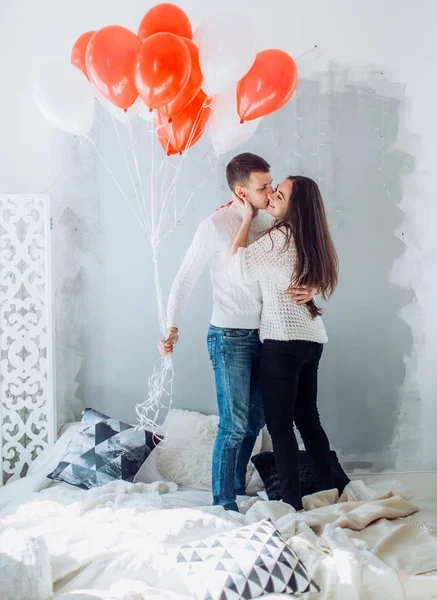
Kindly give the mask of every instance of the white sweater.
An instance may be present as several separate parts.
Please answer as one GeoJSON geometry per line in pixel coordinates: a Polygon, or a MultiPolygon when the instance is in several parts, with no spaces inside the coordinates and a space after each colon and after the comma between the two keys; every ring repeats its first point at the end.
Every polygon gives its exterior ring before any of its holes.
{"type": "Polygon", "coordinates": [[[323,322],[320,317],[312,318],[308,309],[305,305],[299,305],[291,300],[287,292],[291,282],[296,261],[296,249],[292,240],[287,250],[284,250],[284,243],[286,239],[282,231],[275,230],[270,234],[266,234],[246,248],[241,248],[230,260],[231,270],[247,284],[251,285],[256,282],[260,283],[262,295],[262,309],[260,331],[261,340],[270,339],[283,341],[294,340],[300,340],[326,343],[328,339],[323,322]]]}
{"type": "MultiPolygon", "coordinates": [[[[201,223],[197,230],[192,243],[184,259],[171,288],[167,311],[167,327],[178,327],[192,291],[205,266],[209,263],[213,289],[213,311],[211,321],[214,326],[226,328],[258,329],[260,325],[261,308],[262,306],[260,285],[254,280],[249,283],[244,282],[239,273],[233,273],[229,261],[231,248],[242,221],[235,207],[232,205],[215,212],[201,223]]],[[[265,212],[261,210],[252,222],[249,234],[249,241],[252,242],[271,225],[271,217],[265,212]]]]}

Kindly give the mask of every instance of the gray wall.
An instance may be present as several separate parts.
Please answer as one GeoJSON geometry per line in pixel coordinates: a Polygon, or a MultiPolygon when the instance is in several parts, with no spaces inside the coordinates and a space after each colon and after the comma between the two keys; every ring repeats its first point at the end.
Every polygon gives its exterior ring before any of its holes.
{"type": "MultiPolygon", "coordinates": [[[[391,451],[400,407],[399,392],[405,377],[404,355],[411,352],[412,338],[409,328],[397,311],[412,300],[412,294],[390,283],[389,273],[395,259],[401,254],[404,245],[394,234],[402,219],[396,205],[401,199],[400,176],[414,169],[414,159],[392,149],[398,135],[402,89],[391,85],[393,97],[381,95],[365,85],[345,85],[341,91],[323,91],[319,81],[301,80],[298,95],[280,112],[264,120],[254,138],[238,151],[249,150],[263,155],[271,164],[275,182],[290,174],[307,174],[320,182],[341,263],[341,283],[333,300],[326,307],[326,323],[330,337],[321,369],[320,402],[322,415],[334,447],[347,457],[378,468],[394,466],[395,454],[391,451]]],[[[96,167],[95,157],[80,145],[73,153],[78,173],[83,169],[83,159],[89,160],[89,168],[80,177],[82,194],[74,201],[82,204],[90,199],[95,211],[95,229],[89,234],[69,207],[59,218],[60,224],[69,222],[70,230],[78,228],[77,239],[67,236],[58,242],[61,248],[79,244],[93,260],[77,274],[75,283],[65,280],[62,287],[75,297],[76,319],[73,329],[81,332],[84,362],[76,378],[78,385],[76,396],[83,404],[128,420],[135,419],[134,406],[143,400],[157,355],[156,342],[160,335],[157,321],[152,265],[149,244],[101,165],[97,164],[99,182],[85,174],[96,167]]],[[[174,358],[175,369],[174,406],[208,413],[216,412],[213,379],[204,344],[211,308],[211,290],[207,271],[195,289],[181,328],[181,340],[174,358]]],[[[198,222],[229,197],[224,180],[226,156],[194,198],[190,211],[160,251],[160,266],[165,296],[198,222]]],[[[130,185],[110,120],[102,113],[93,136],[124,190],[130,185]]],[[[183,200],[198,183],[208,165],[204,158],[208,147],[206,139],[189,153],[177,187],[183,200]]],[[[136,124],[136,135],[148,152],[142,124],[136,124]]],[[[329,76],[334,79],[345,74],[332,71],[329,76]]],[[[385,91],[390,90],[390,84],[380,78],[385,91]]],[[[128,147],[123,137],[122,148],[128,147]]]]}

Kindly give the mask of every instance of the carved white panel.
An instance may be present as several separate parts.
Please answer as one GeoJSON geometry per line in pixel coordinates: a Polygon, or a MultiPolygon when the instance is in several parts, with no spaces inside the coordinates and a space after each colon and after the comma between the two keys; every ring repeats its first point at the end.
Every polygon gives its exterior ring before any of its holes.
{"type": "Polygon", "coordinates": [[[54,366],[53,322],[51,272],[51,222],[49,197],[44,195],[0,195],[0,424],[1,428],[0,445],[1,471],[0,485],[12,477],[17,478],[25,475],[30,464],[43,449],[54,442],[55,434],[54,366]]]}

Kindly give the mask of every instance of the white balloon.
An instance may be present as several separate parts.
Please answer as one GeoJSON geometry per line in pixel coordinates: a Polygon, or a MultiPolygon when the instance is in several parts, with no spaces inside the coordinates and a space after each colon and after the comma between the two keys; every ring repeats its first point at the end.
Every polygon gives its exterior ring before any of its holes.
{"type": "Polygon", "coordinates": [[[122,123],[127,124],[137,116],[140,110],[142,102],[139,96],[132,106],[125,110],[116,106],[104,96],[93,86],[95,96],[101,105],[115,118],[122,123]]]}
{"type": "Polygon", "coordinates": [[[199,49],[199,60],[204,78],[203,89],[207,95],[213,96],[227,89],[232,85],[238,82],[247,72],[255,61],[257,50],[256,36],[253,24],[244,16],[231,13],[219,13],[208,18],[196,29],[193,38],[199,49]]]}
{"type": "Polygon", "coordinates": [[[138,114],[139,117],[146,121],[150,121],[154,120],[155,112],[150,110],[144,103],[145,102],[141,102],[140,107],[138,114]]]}
{"type": "Polygon", "coordinates": [[[40,111],[50,123],[74,135],[86,135],[91,130],[94,116],[95,102],[92,87],[80,70],[69,63],[61,61],[53,61],[41,67],[33,88],[33,96],[36,104],[40,111]]]}
{"type": "Polygon", "coordinates": [[[208,126],[208,131],[212,144],[214,150],[217,155],[222,155],[230,151],[249,140],[255,132],[262,118],[250,121],[245,121],[242,125],[237,110],[237,106],[236,85],[232,88],[212,98],[211,115],[208,126]]]}

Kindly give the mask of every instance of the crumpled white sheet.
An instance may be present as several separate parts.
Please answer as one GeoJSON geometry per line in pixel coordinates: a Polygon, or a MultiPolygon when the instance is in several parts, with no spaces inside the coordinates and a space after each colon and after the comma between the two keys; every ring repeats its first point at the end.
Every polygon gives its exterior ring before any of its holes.
{"type": "MultiPolygon", "coordinates": [[[[313,512],[297,513],[289,506],[280,502],[264,502],[256,498],[246,501],[244,508],[246,514],[226,512],[220,507],[198,507],[178,508],[185,500],[173,483],[137,484],[116,481],[101,488],[84,491],[68,486],[56,486],[32,495],[25,503],[10,505],[2,514],[2,525],[12,531],[21,531],[30,537],[44,538],[50,555],[55,598],[62,600],[143,600],[153,598],[165,600],[186,600],[193,597],[173,563],[174,548],[183,543],[200,539],[267,518],[271,520],[303,561],[322,589],[320,593],[307,596],[313,600],[379,600],[388,596],[392,600],[404,600],[405,596],[396,573],[367,550],[364,543],[348,535],[348,530],[337,528],[328,522],[319,537],[310,527],[315,524],[313,512]]],[[[352,486],[355,501],[363,490],[352,486]]],[[[191,498],[187,505],[195,503],[191,498]]]]}
{"type": "Polygon", "coordinates": [[[0,532],[0,599],[5,600],[50,600],[52,596],[52,583],[50,557],[44,538],[29,536],[26,531],[18,531],[14,529],[6,529],[0,532]]]}

